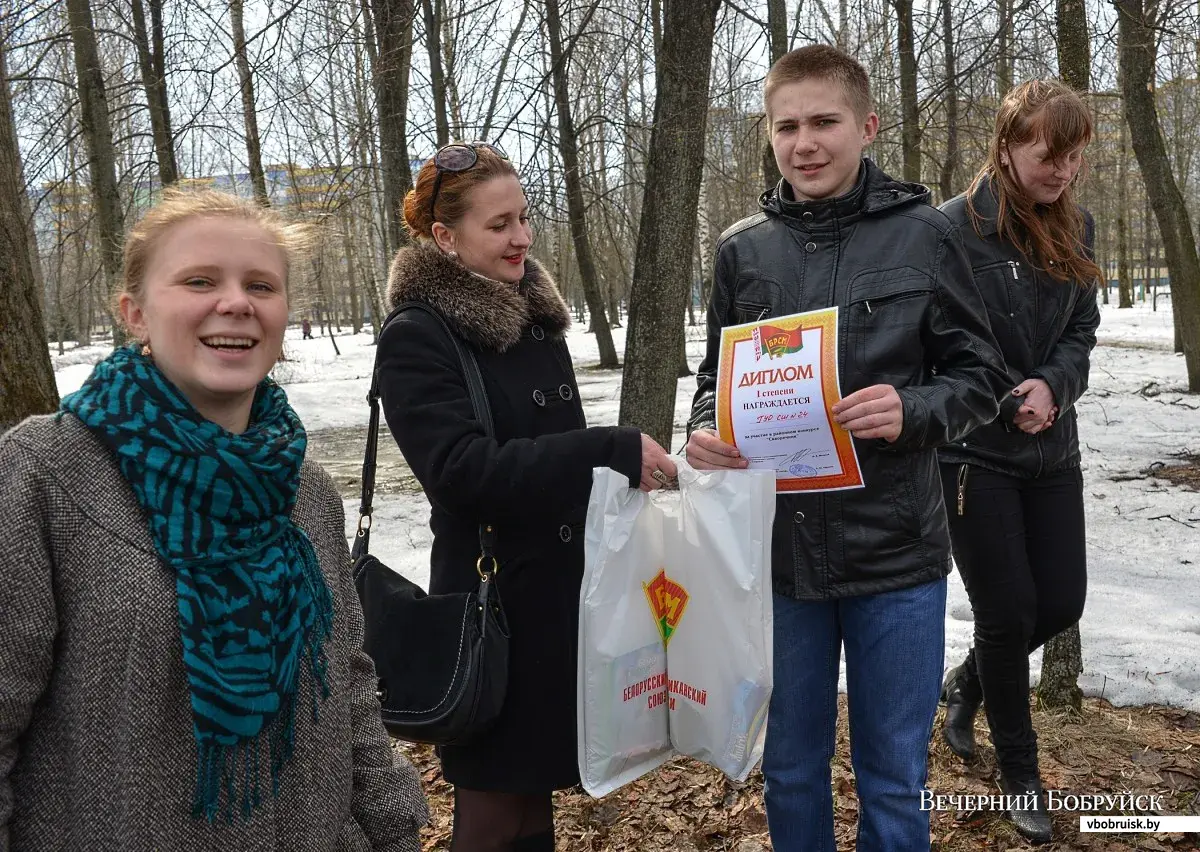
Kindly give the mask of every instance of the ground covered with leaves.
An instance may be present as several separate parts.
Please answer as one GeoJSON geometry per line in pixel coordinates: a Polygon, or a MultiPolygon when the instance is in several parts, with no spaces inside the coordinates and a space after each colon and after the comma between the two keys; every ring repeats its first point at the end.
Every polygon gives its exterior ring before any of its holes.
{"type": "MultiPolygon", "coordinates": [[[[567,852],[770,852],[760,773],[755,772],[744,786],[731,784],[715,769],[681,758],[598,801],[578,789],[555,795],[558,849],[567,852]]],[[[1162,814],[1200,815],[1200,714],[1162,707],[1115,708],[1104,700],[1086,699],[1082,713],[1034,710],[1044,785],[1065,795],[1127,794],[1162,796],[1162,814]]],[[[934,812],[932,849],[936,852],[1002,852],[1031,849],[1103,852],[1200,850],[1200,834],[1080,834],[1078,813],[1062,811],[1052,814],[1056,841],[1044,847],[1029,847],[998,812],[934,812]]],[[[981,754],[973,765],[963,765],[935,734],[931,754],[929,789],[940,794],[999,794],[986,724],[981,713],[976,725],[981,754]]],[[[436,758],[430,748],[397,744],[420,768],[433,817],[423,836],[426,852],[445,852],[449,847],[452,812],[451,788],[442,780],[436,758]]],[[[857,813],[843,694],[833,772],[836,833],[839,850],[853,850],[857,813]]]]}
{"type": "Polygon", "coordinates": [[[1156,464],[1150,469],[1149,473],[1154,476],[1195,491],[1200,491],[1200,453],[1184,451],[1174,454],[1175,462],[1169,464],[1165,463],[1156,464]]]}

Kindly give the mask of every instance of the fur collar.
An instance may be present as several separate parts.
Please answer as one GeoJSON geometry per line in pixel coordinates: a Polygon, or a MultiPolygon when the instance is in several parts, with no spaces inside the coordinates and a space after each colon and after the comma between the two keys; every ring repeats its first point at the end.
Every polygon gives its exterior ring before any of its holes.
{"type": "Polygon", "coordinates": [[[525,277],[515,286],[491,280],[472,273],[431,244],[416,243],[398,251],[390,269],[387,298],[391,310],[405,301],[418,301],[427,304],[439,312],[453,329],[477,347],[503,352],[517,343],[524,329],[531,324],[539,324],[552,336],[560,336],[570,325],[570,313],[553,280],[539,263],[527,257],[525,277]]]}

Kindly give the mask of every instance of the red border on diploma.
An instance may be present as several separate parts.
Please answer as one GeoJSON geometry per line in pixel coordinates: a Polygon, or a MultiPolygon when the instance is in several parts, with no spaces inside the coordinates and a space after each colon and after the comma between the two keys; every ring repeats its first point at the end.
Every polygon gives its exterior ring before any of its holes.
{"type": "Polygon", "coordinates": [[[798,492],[814,490],[836,490],[860,487],[864,484],[850,434],[836,423],[830,410],[841,399],[837,357],[837,307],[781,317],[775,317],[753,323],[727,327],[722,330],[717,398],[717,431],[722,441],[737,445],[733,434],[731,409],[734,353],[737,344],[752,344],[754,329],[767,325],[783,330],[819,330],[821,342],[822,391],[825,409],[843,473],[839,475],[789,478],[776,478],[776,492],[798,492]]]}

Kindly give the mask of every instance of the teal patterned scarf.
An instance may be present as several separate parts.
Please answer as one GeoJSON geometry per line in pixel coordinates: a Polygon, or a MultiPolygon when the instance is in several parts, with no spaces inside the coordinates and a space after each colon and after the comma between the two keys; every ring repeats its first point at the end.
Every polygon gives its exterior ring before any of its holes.
{"type": "Polygon", "coordinates": [[[332,629],[332,600],[310,540],[289,518],[297,496],[307,437],[280,386],[265,378],[256,391],[249,429],[237,436],[201,416],[155,364],[133,347],[121,347],[99,364],[81,389],[62,400],[61,410],[76,415],[114,454],[146,515],[157,552],[175,572],[178,614],[198,758],[193,814],[213,820],[224,788],[227,820],[232,820],[234,802],[239,798],[244,819],[260,804],[259,777],[260,740],[269,760],[273,795],[278,793],[280,771],[292,754],[297,686],[303,661],[312,669],[313,715],[328,692],[323,646],[332,629]]]}

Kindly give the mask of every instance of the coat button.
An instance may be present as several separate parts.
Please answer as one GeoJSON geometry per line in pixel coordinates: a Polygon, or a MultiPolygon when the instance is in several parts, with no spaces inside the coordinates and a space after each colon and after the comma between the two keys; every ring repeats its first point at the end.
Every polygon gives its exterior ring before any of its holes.
{"type": "Polygon", "coordinates": [[[533,338],[538,341],[542,341],[545,336],[544,330],[542,329],[540,325],[533,325],[531,331],[533,338]]]}
{"type": "Polygon", "coordinates": [[[817,249],[817,243],[809,241],[811,242],[806,243],[805,248],[806,252],[811,253],[815,252],[817,249]]]}
{"type": "Polygon", "coordinates": [[[565,401],[570,401],[573,397],[573,390],[569,385],[565,383],[559,386],[558,391],[560,398],[565,401]]]}
{"type": "Polygon", "coordinates": [[[568,544],[572,539],[572,531],[570,527],[566,525],[560,526],[559,534],[561,541],[568,544]]]}
{"type": "Polygon", "coordinates": [[[805,516],[803,512],[797,511],[794,515],[794,522],[799,525],[805,521],[805,516]]]}
{"type": "Polygon", "coordinates": [[[803,222],[808,223],[812,221],[814,217],[813,213],[810,211],[806,211],[802,213],[801,218],[803,222]]]}
{"type": "Polygon", "coordinates": [[[533,390],[532,398],[535,404],[540,407],[544,407],[546,403],[545,394],[540,390],[533,390]]]}

